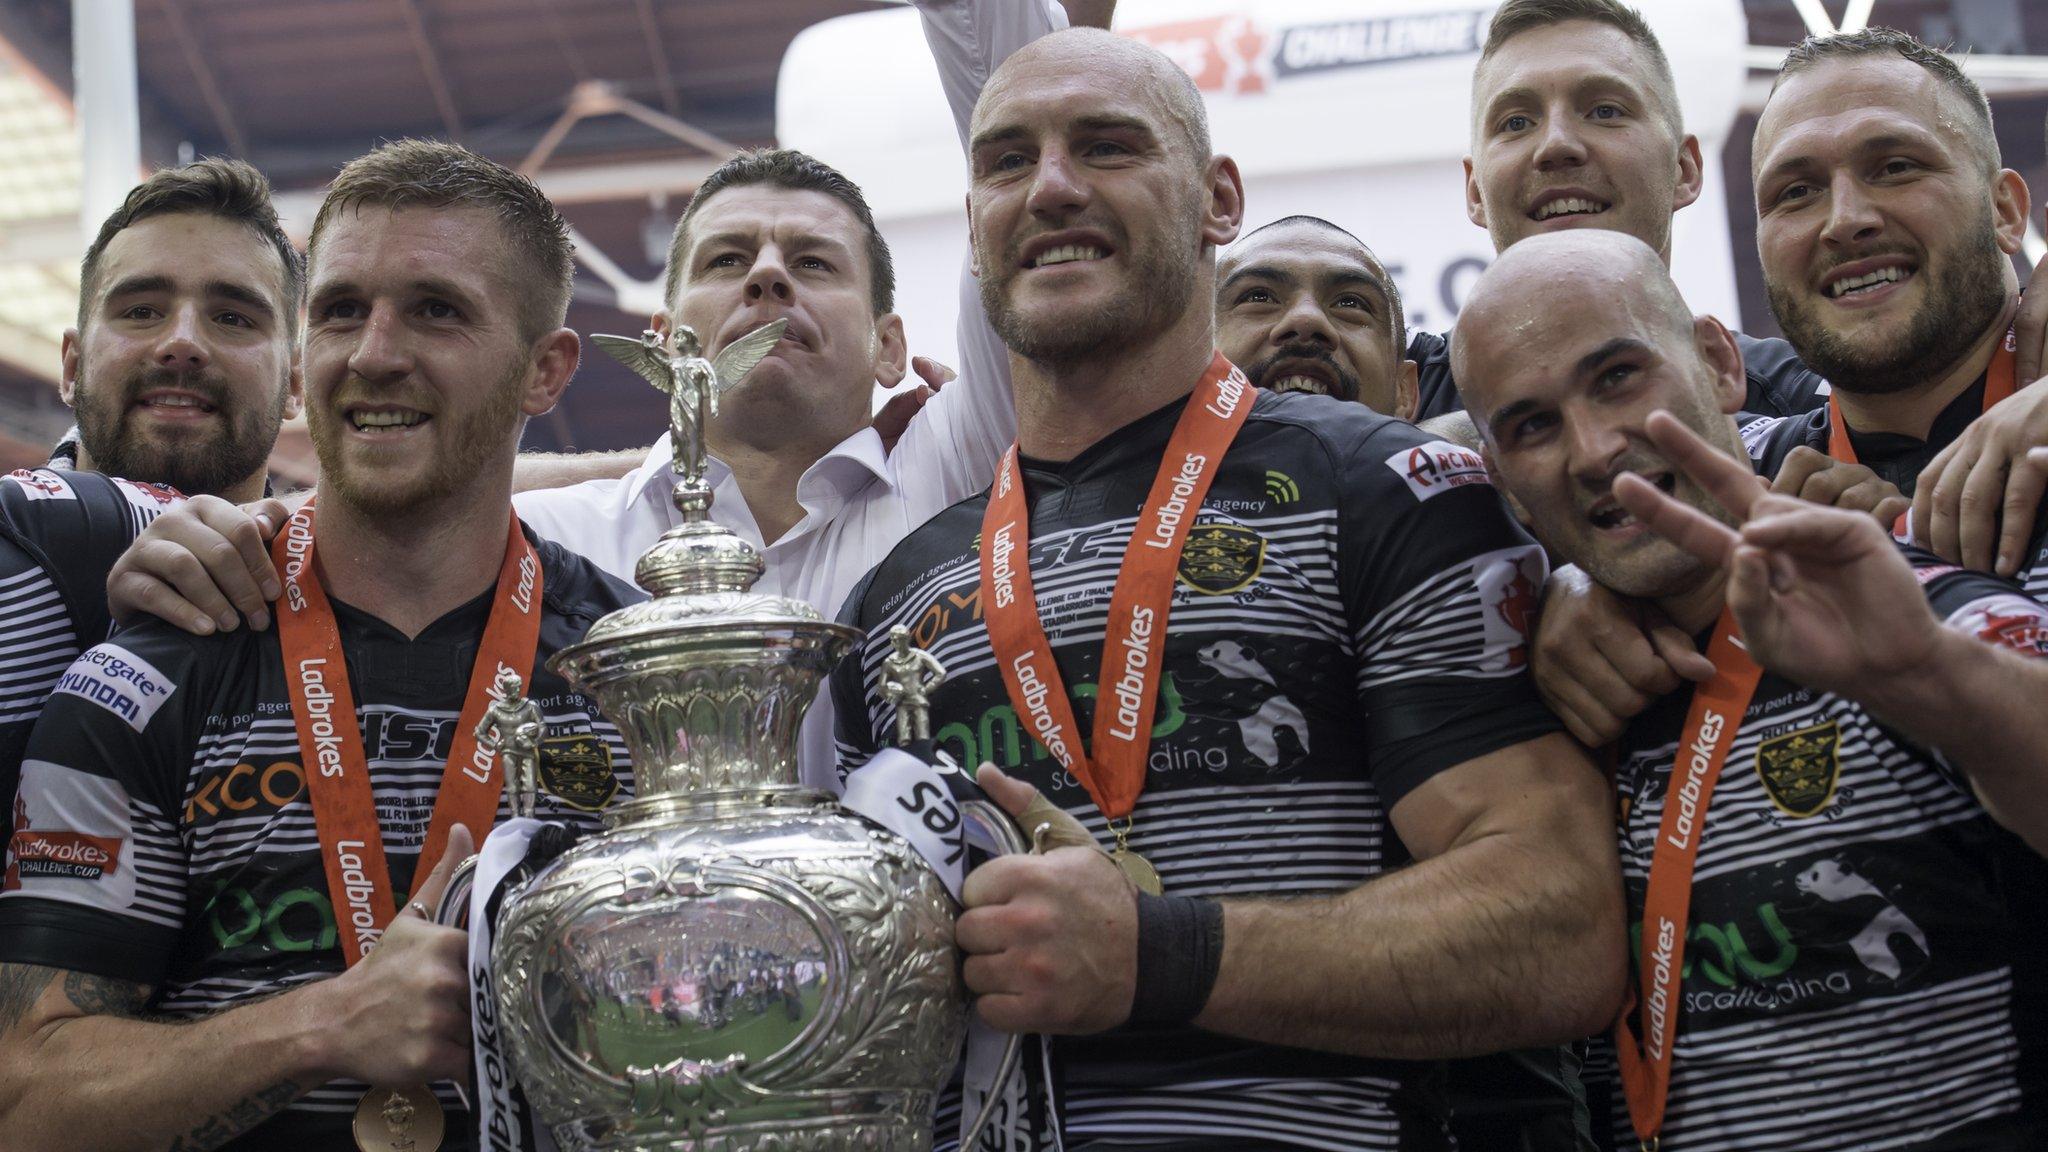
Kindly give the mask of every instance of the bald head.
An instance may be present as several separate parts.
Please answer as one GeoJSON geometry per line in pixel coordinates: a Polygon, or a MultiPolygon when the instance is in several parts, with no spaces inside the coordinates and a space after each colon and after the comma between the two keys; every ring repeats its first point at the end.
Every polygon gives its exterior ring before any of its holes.
{"type": "Polygon", "coordinates": [[[1097,28],[1070,28],[1038,39],[1010,55],[985,84],[972,119],[969,139],[979,139],[999,118],[999,109],[1018,85],[1029,85],[1050,72],[1099,78],[1101,82],[1147,103],[1177,128],[1191,161],[1198,165],[1210,158],[1212,149],[1203,100],[1191,78],[1160,51],[1141,43],[1097,28]]]}
{"type": "Polygon", "coordinates": [[[1691,342],[1694,319],[1657,252],[1630,234],[1600,230],[1576,230],[1528,237],[1505,250],[1476,282],[1453,332],[1451,351],[1454,378],[1474,415],[1485,412],[1489,388],[1501,381],[1485,367],[1541,332],[1590,329],[1606,321],[1618,335],[1625,329],[1643,333],[1660,331],[1691,342]]]}

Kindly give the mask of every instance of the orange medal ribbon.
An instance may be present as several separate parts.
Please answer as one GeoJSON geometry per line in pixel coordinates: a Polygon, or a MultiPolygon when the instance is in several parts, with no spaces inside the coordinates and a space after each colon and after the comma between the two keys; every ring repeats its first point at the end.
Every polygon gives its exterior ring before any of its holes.
{"type": "MultiPolygon", "coordinates": [[[[374,947],[397,910],[337,621],[314,566],[314,501],[308,500],[272,542],[272,555],[284,578],[284,593],[276,606],[288,688],[331,900],[346,961],[351,967],[374,947]]],[[[429,828],[414,875],[416,884],[433,871],[455,823],[464,824],[480,842],[495,821],[501,793],[495,752],[478,746],[474,730],[493,701],[494,680],[501,666],[529,679],[539,637],[542,576],[537,554],[523,534],[516,513],[512,515],[492,609],[473,669],[429,828]]]]}
{"type": "MultiPolygon", "coordinates": [[[[1982,409],[1986,413],[1995,405],[2015,393],[2016,335],[2009,329],[1987,367],[1982,409]]],[[[1829,458],[1848,463],[1858,463],[1845,420],[1832,389],[1828,398],[1829,420],[1829,458]]]]}
{"type": "Polygon", "coordinates": [[[990,639],[1011,702],[1031,735],[1083,784],[1100,810],[1112,821],[1128,816],[1142,790],[1172,593],[1183,545],[1224,455],[1253,406],[1254,392],[1241,372],[1217,352],[1181,414],[1124,553],[1109,608],[1090,749],[1080,746],[1078,725],[1039,614],[1029,565],[1029,512],[1014,442],[1001,460],[982,525],[981,592],[990,639]]]}
{"type": "Polygon", "coordinates": [[[1710,799],[1762,671],[1741,645],[1732,610],[1723,610],[1706,653],[1716,669],[1714,678],[1696,688],[1687,716],[1665,803],[1646,888],[1644,919],[1637,966],[1640,992],[1633,988],[1615,1029],[1619,1066],[1633,1126],[1644,1148],[1656,1149],[1665,1114],[1681,998],[1692,881],[1710,799]],[[1645,1018],[1640,1038],[1631,1020],[1640,1004],[1645,1018]]]}

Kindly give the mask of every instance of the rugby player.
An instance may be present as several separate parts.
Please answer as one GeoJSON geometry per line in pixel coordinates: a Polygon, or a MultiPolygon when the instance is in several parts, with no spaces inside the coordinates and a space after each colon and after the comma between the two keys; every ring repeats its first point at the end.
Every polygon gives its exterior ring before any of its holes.
{"type": "Polygon", "coordinates": [[[212,159],[158,172],[132,190],[99,231],[82,260],[78,324],[64,334],[61,392],[78,414],[80,437],[72,470],[23,470],[0,480],[0,646],[0,802],[12,807],[23,745],[48,693],[74,658],[108,633],[106,585],[109,570],[140,529],[184,492],[248,501],[263,495],[268,457],[282,420],[298,414],[302,401],[297,342],[303,275],[302,260],[280,227],[263,176],[241,161],[212,159]]]}
{"type": "Polygon", "coordinates": [[[540,813],[585,829],[631,787],[624,742],[588,701],[545,668],[545,657],[639,594],[521,527],[510,506],[512,468],[523,423],[554,405],[578,364],[579,340],[563,327],[572,270],[566,225],[531,181],[453,145],[400,140],[349,164],[332,184],[311,230],[305,355],[309,424],[325,479],[316,503],[296,512],[275,546],[285,582],[277,629],[197,636],[148,620],[89,650],[65,673],[29,741],[0,916],[0,1147],[101,1149],[349,1147],[352,1116],[381,1114],[397,1089],[423,1129],[436,1108],[459,1143],[475,1129],[450,1081],[465,1075],[468,1057],[466,936],[424,919],[448,873],[505,808],[498,772],[472,735],[501,666],[522,673],[547,723],[539,758],[540,813]]]}
{"type": "Polygon", "coordinates": [[[1254,387],[1326,395],[1362,403],[1377,412],[1411,420],[1416,408],[1416,363],[1404,358],[1407,330],[1398,289],[1379,258],[1356,236],[1322,218],[1297,214],[1251,230],[1225,251],[1218,261],[1217,349],[1242,368],[1254,387]]]}
{"type": "MultiPolygon", "coordinates": [[[[1599,773],[1538,703],[1520,668],[1526,611],[1543,576],[1542,553],[1510,524],[1475,457],[1441,451],[1411,426],[1355,404],[1253,389],[1214,349],[1215,252],[1238,232],[1243,194],[1234,162],[1211,154],[1200,100],[1187,76],[1151,48],[1081,29],[1038,40],[1010,57],[988,83],[972,122],[969,211],[984,304],[1010,350],[1020,434],[989,495],[959,503],[909,535],[850,599],[846,617],[876,638],[901,621],[952,673],[931,697],[934,739],[963,763],[995,762],[983,779],[1018,812],[1036,787],[1120,854],[1076,847],[993,861],[970,874],[958,937],[980,1017],[998,1029],[1055,1034],[1062,1088],[1054,1114],[1072,1147],[1395,1148],[1444,1135],[1445,1106],[1425,1061],[1581,1036],[1611,1020],[1621,987],[1619,893],[1599,773]],[[1148,880],[1148,857],[1167,895],[1140,898],[1129,877],[1148,880]]],[[[894,718],[875,685],[887,643],[869,641],[834,673],[844,764],[856,767],[890,738],[894,718]]]]}
{"type": "Polygon", "coordinates": [[[2048,844],[2039,705],[2048,670],[1994,646],[2048,655],[2048,610],[2004,581],[1911,553],[1923,594],[1872,520],[1767,494],[1751,475],[1733,417],[1746,393],[1734,338],[1712,317],[1693,318],[1654,250],[1625,235],[1590,232],[1533,239],[1506,252],[1478,281],[1454,337],[1454,358],[1503,494],[1545,545],[1619,594],[1655,603],[1677,626],[1704,637],[1715,675],[1698,689],[1665,694],[1630,724],[1616,748],[1621,850],[1640,987],[1616,1039],[1622,1073],[1613,1126],[1650,1144],[1712,1152],[1758,1149],[2024,1149],[2043,1145],[2043,1068],[2027,1054],[2048,1035],[2048,1017],[2027,989],[2039,954],[2043,862],[2004,826],[2048,844]],[[1644,516],[1691,540],[1698,555],[1649,533],[1644,516]],[[1989,698],[1958,705],[1958,690],[1989,698]]]}

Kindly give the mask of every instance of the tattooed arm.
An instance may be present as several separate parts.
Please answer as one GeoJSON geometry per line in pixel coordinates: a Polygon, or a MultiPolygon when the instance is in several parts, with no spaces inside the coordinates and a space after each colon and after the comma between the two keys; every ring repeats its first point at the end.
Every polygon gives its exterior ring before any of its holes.
{"type": "Polygon", "coordinates": [[[142,985],[76,972],[26,965],[0,965],[0,1147],[23,1150],[83,1148],[206,1152],[263,1122],[319,1080],[312,1041],[319,1022],[307,1017],[305,997],[287,994],[190,1022],[168,1023],[137,1018],[151,990],[142,985]]]}

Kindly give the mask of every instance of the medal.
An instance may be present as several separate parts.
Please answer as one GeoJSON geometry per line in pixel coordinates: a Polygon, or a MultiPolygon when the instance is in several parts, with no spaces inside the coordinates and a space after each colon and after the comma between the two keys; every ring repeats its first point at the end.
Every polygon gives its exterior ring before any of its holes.
{"type": "Polygon", "coordinates": [[[1242,373],[1217,352],[1181,412],[1124,551],[1109,604],[1090,741],[1086,748],[1037,606],[1030,567],[1029,507],[1023,490],[1018,447],[1013,443],[1000,461],[983,520],[980,593],[991,646],[1013,708],[1033,738],[1085,787],[1117,838],[1111,857],[1134,885],[1157,895],[1162,880],[1151,864],[1128,848],[1132,811],[1145,783],[1146,757],[1161,678],[1168,618],[1183,545],[1223,458],[1254,404],[1254,393],[1242,373]]]}
{"type": "Polygon", "coordinates": [[[445,1129],[445,1118],[439,1101],[427,1086],[412,1086],[394,1089],[373,1087],[362,1098],[353,1117],[353,1132],[357,1148],[364,1152],[435,1152],[441,1145],[445,1129]]]}

